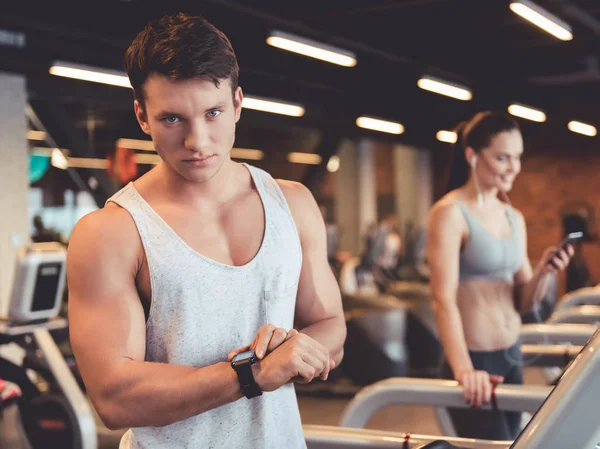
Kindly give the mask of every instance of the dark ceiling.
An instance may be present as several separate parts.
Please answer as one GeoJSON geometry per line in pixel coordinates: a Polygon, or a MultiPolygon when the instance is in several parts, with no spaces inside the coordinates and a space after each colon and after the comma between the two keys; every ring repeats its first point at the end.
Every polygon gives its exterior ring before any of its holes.
{"type": "Polygon", "coordinates": [[[240,82],[246,94],[286,100],[303,104],[307,112],[301,119],[245,110],[237,138],[237,146],[274,150],[284,148],[306,130],[337,133],[345,137],[368,136],[384,139],[393,137],[358,129],[353,122],[360,115],[370,115],[402,122],[407,132],[392,139],[424,146],[436,145],[435,131],[448,128],[481,109],[495,108],[505,110],[510,103],[517,102],[539,107],[549,115],[545,124],[523,124],[530,132],[554,138],[555,134],[577,136],[565,130],[567,121],[574,119],[600,125],[596,105],[600,104],[600,45],[600,2],[596,0],[535,0],[539,4],[572,25],[574,38],[570,43],[558,40],[509,11],[509,0],[320,0],[286,1],[262,0],[126,1],[108,0],[92,2],[4,1],[0,7],[0,29],[25,32],[27,45],[22,50],[0,46],[0,69],[27,74],[31,103],[60,146],[100,158],[112,150],[118,137],[143,137],[133,116],[131,93],[126,89],[48,76],[51,60],[62,60],[121,70],[124,50],[146,22],[166,14],[181,12],[203,15],[229,36],[237,52],[241,71],[240,82]],[[275,28],[348,49],[357,54],[358,64],[353,68],[343,68],[276,49],[264,43],[269,32],[275,28]],[[423,91],[416,86],[417,79],[425,72],[472,87],[473,101],[463,102],[423,91]]]}

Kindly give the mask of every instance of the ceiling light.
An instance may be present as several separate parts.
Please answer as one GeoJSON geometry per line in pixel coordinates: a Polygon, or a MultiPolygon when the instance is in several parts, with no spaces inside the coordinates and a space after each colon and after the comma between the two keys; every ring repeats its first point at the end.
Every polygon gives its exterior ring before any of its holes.
{"type": "Polygon", "coordinates": [[[231,153],[231,158],[237,159],[254,160],[260,160],[264,159],[264,152],[260,150],[253,149],[237,148],[232,148],[231,153]]]}
{"type": "MultiPolygon", "coordinates": [[[[255,160],[262,160],[264,157],[264,152],[260,150],[239,148],[232,148],[231,153],[231,157],[236,159],[255,160]]],[[[160,156],[156,154],[136,154],[135,159],[138,164],[148,164],[157,165],[161,160],[160,156]]]]}
{"type": "Polygon", "coordinates": [[[267,43],[272,46],[285,50],[346,67],[352,67],[356,65],[357,61],[354,53],[335,47],[281,31],[273,31],[267,39],[267,43]]]}
{"type": "Polygon", "coordinates": [[[427,75],[420,78],[417,84],[422,89],[464,101],[468,101],[472,99],[472,94],[469,88],[434,77],[427,75]]]}
{"type": "MultiPolygon", "coordinates": [[[[149,151],[154,152],[155,150],[153,142],[149,140],[141,140],[135,139],[121,138],[117,140],[117,147],[133,149],[143,151],[149,151]]],[[[261,150],[238,148],[232,148],[231,153],[231,158],[251,160],[261,160],[264,158],[264,154],[261,150]]]]}
{"type": "Polygon", "coordinates": [[[144,140],[124,138],[118,139],[116,144],[117,148],[123,148],[134,149],[144,151],[148,151],[155,152],[153,141],[149,140],[144,140]]]}
{"type": "Polygon", "coordinates": [[[533,121],[538,122],[546,122],[546,116],[543,111],[519,104],[513,104],[508,107],[508,111],[511,115],[533,121]]]}
{"type": "Polygon", "coordinates": [[[312,153],[292,152],[289,153],[287,158],[289,162],[303,164],[317,165],[321,163],[322,157],[318,154],[312,153]]]}
{"type": "Polygon", "coordinates": [[[456,132],[452,131],[445,130],[441,130],[436,133],[436,137],[439,141],[452,144],[456,143],[457,139],[457,135],[456,132]]]}
{"type": "MultiPolygon", "coordinates": [[[[68,158],[69,167],[77,168],[100,169],[107,169],[109,164],[108,159],[90,158],[68,158]]],[[[135,154],[135,163],[143,165],[157,165],[161,160],[159,156],[155,154],[135,154]]]]}
{"type": "Polygon", "coordinates": [[[108,159],[90,158],[82,158],[70,157],[67,158],[68,166],[74,168],[100,169],[108,169],[108,159]]]}
{"type": "Polygon", "coordinates": [[[576,121],[572,121],[568,123],[568,128],[573,132],[581,134],[592,137],[597,135],[597,131],[594,126],[580,122],[576,121]]]}
{"type": "Polygon", "coordinates": [[[87,81],[100,83],[123,87],[131,88],[131,85],[127,76],[124,72],[116,71],[67,62],[59,61],[55,61],[49,71],[50,74],[87,81]]]}
{"type": "Polygon", "coordinates": [[[51,164],[55,167],[63,170],[67,170],[69,166],[67,159],[59,148],[55,148],[52,150],[51,157],[51,164]]]}
{"type": "Polygon", "coordinates": [[[242,104],[244,108],[279,114],[297,117],[303,116],[305,111],[303,107],[297,104],[287,103],[256,97],[252,97],[244,96],[242,104]]]}
{"type": "Polygon", "coordinates": [[[399,123],[377,119],[370,117],[362,116],[356,119],[357,126],[366,129],[389,133],[398,135],[404,133],[404,127],[399,123]]]}
{"type": "Polygon", "coordinates": [[[35,156],[39,156],[51,158],[54,148],[40,147],[34,147],[30,149],[30,154],[35,156]]]}
{"type": "MultiPolygon", "coordinates": [[[[53,148],[55,149],[34,148],[30,154],[48,157],[51,157],[51,162],[53,166],[65,170],[69,168],[99,169],[103,170],[108,168],[109,163],[108,159],[94,158],[65,157],[63,150],[53,148]]],[[[135,163],[140,164],[157,165],[161,160],[159,156],[155,154],[135,154],[135,163]]]]}
{"type": "Polygon", "coordinates": [[[510,4],[510,9],[515,13],[541,28],[545,31],[559,39],[565,41],[572,40],[573,38],[571,26],[545,9],[528,0],[518,0],[510,4]]]}
{"type": "Polygon", "coordinates": [[[137,164],[158,165],[161,161],[161,159],[159,155],[155,154],[135,154],[135,161],[137,164]]]}
{"type": "Polygon", "coordinates": [[[29,130],[27,134],[27,139],[33,141],[45,141],[47,137],[47,133],[43,131],[29,130]]]}
{"type": "Polygon", "coordinates": [[[334,155],[332,156],[331,156],[327,164],[327,169],[328,171],[333,173],[338,171],[340,167],[340,160],[339,156],[335,155],[334,155]]]}

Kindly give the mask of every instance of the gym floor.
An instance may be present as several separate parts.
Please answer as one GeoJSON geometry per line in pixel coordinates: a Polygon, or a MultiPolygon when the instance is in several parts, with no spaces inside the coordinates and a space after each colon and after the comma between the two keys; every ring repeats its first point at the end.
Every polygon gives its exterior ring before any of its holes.
{"type": "MultiPolygon", "coordinates": [[[[385,409],[374,415],[366,427],[373,429],[403,432],[408,431],[415,434],[439,435],[439,430],[432,407],[394,406],[385,409]]],[[[343,411],[349,399],[329,398],[299,395],[298,400],[303,424],[337,425],[343,411]]],[[[7,409],[0,421],[0,449],[29,449],[18,437],[16,422],[17,418],[16,407],[12,406],[7,409]]],[[[98,426],[99,444],[98,449],[118,449],[119,441],[123,431],[112,431],[107,429],[97,420],[98,426]]],[[[539,370],[531,368],[525,368],[525,383],[530,384],[545,384],[544,380],[539,370]]]]}

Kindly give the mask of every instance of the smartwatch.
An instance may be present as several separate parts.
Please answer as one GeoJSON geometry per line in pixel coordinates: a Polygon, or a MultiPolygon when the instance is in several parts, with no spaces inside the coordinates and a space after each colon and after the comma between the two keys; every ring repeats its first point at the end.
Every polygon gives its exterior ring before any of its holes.
{"type": "Polygon", "coordinates": [[[262,395],[262,391],[256,382],[252,370],[252,365],[258,361],[254,350],[250,350],[236,355],[232,360],[231,365],[238,377],[242,393],[249,399],[262,395]]]}

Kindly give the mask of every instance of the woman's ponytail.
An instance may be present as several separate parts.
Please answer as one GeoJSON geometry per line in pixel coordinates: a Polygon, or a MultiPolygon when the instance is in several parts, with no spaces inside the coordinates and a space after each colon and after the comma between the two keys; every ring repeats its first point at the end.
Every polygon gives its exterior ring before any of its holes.
{"type": "Polygon", "coordinates": [[[467,122],[461,122],[454,130],[457,136],[456,142],[453,146],[450,163],[446,179],[446,187],[445,194],[464,185],[468,178],[469,174],[469,168],[465,158],[464,151],[465,150],[464,145],[463,133],[466,123],[467,122]]]}

